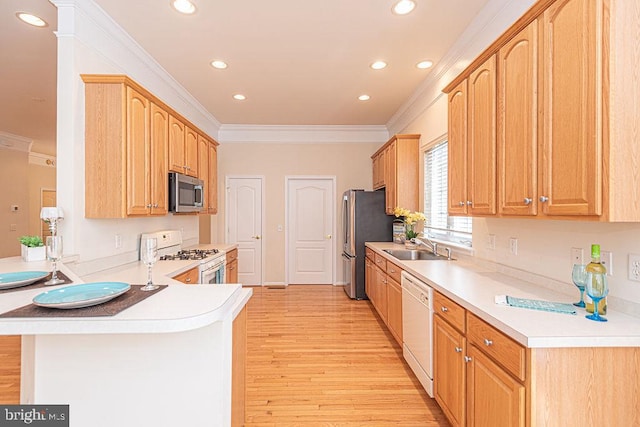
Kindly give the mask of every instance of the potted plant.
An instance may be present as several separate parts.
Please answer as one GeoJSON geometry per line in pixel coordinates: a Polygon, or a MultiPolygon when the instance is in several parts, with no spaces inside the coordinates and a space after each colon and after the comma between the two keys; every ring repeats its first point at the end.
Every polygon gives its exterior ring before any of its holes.
{"type": "Polygon", "coordinates": [[[21,236],[19,240],[21,244],[21,255],[24,261],[41,261],[46,259],[46,249],[40,236],[21,236]]]}

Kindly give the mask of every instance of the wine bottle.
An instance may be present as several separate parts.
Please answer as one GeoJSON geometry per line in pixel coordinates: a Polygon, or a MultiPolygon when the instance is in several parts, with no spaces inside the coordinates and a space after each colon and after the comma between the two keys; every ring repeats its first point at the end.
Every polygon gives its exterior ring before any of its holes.
{"type": "MultiPolygon", "coordinates": [[[[601,263],[600,254],[600,245],[596,244],[592,244],[591,249],[591,262],[586,267],[586,272],[592,274],[588,276],[593,280],[606,280],[606,267],[601,263]]],[[[598,308],[598,313],[602,315],[606,314],[607,310],[607,304],[606,297],[599,301],[598,308]]],[[[585,296],[586,311],[592,313],[594,312],[594,302],[587,294],[585,296]]]]}

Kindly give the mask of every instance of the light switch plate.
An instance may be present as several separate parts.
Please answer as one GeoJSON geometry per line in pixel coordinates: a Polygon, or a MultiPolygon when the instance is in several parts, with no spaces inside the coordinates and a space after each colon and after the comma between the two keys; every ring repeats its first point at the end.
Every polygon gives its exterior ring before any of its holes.
{"type": "Polygon", "coordinates": [[[628,280],[640,282],[640,255],[636,254],[629,254],[628,265],[628,280]]]}
{"type": "Polygon", "coordinates": [[[605,266],[606,270],[607,276],[613,276],[613,259],[612,252],[608,251],[602,251],[601,254],[601,263],[605,266]]]}
{"type": "Polygon", "coordinates": [[[511,238],[509,239],[509,243],[510,253],[513,255],[517,255],[518,249],[518,239],[516,238],[511,238]]]}

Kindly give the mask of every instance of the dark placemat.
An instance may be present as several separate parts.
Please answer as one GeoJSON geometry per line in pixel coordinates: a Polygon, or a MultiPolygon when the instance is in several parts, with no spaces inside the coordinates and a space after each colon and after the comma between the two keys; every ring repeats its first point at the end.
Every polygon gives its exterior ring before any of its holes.
{"type": "MultiPolygon", "coordinates": [[[[49,275],[42,279],[32,284],[27,285],[14,288],[4,289],[0,290],[0,294],[18,291],[36,289],[34,288],[50,287],[50,285],[44,285],[45,282],[51,279],[53,273],[49,273],[49,275]]],[[[69,279],[70,278],[60,271],[58,271],[57,274],[58,278],[64,280],[64,283],[59,284],[61,285],[65,284],[68,285],[73,283],[73,281],[69,279]]]]}
{"type": "Polygon", "coordinates": [[[42,307],[31,304],[0,314],[0,318],[50,317],[100,317],[113,316],[164,289],[169,285],[160,285],[160,287],[151,291],[141,291],[140,288],[144,285],[131,285],[131,289],[122,295],[104,303],[88,307],[72,309],[61,309],[42,307]]]}

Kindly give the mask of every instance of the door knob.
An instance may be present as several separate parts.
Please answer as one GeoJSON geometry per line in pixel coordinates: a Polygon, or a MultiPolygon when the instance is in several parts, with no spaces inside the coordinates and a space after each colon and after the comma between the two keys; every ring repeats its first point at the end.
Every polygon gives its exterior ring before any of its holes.
{"type": "Polygon", "coordinates": [[[251,237],[257,240],[260,240],[261,236],[259,235],[255,235],[257,236],[253,236],[251,237]]]}
{"type": "Polygon", "coordinates": [[[330,234],[326,236],[327,239],[331,239],[332,237],[332,235],[330,234]]]}

